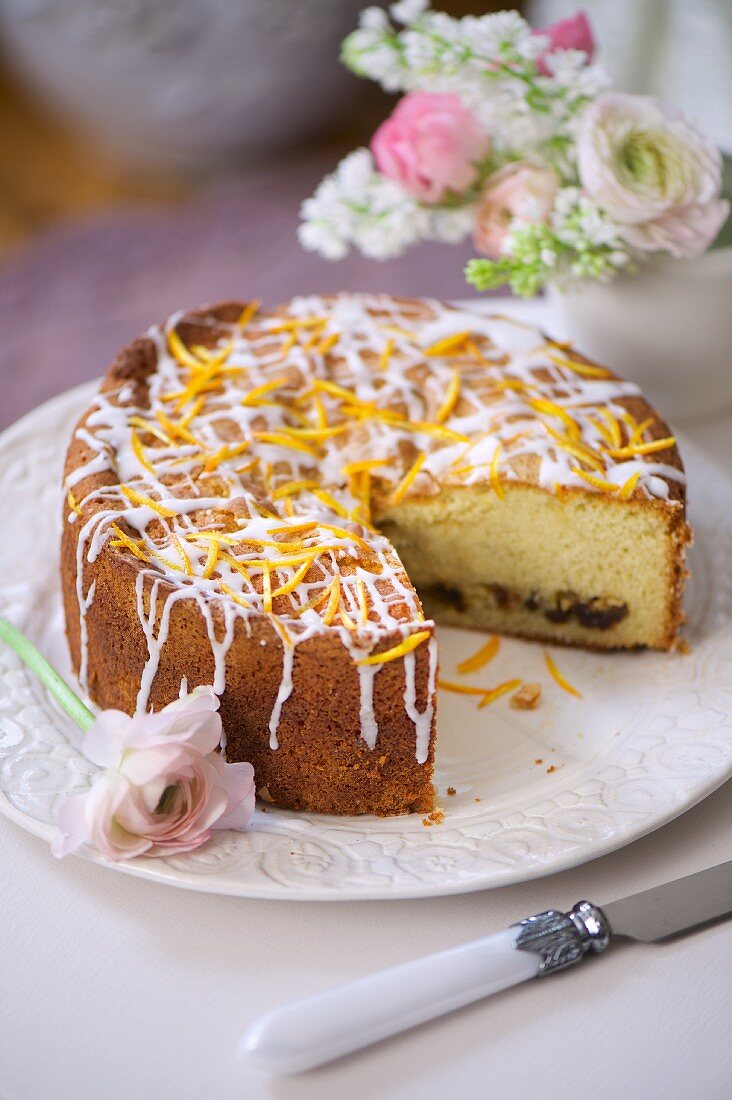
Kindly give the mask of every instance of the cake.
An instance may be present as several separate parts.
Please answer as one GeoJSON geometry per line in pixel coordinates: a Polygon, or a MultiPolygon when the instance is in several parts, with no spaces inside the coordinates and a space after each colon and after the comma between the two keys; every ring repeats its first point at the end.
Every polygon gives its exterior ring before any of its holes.
{"type": "Polygon", "coordinates": [[[198,684],[211,683],[220,697],[227,759],[252,761],[261,797],[292,809],[337,814],[425,812],[431,810],[438,652],[433,620],[551,642],[605,649],[675,646],[681,615],[686,525],[683,468],[673,436],[635,386],[526,324],[428,301],[346,294],[298,298],[270,313],[253,303],[227,303],[175,315],[120,352],[72,436],[66,462],[61,580],[73,667],[94,702],[126,711],[160,707],[198,684]]]}

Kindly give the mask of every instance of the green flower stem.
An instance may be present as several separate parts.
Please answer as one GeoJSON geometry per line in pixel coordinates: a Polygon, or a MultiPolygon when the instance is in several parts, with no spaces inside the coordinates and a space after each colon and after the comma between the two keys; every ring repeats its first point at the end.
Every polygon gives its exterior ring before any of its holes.
{"type": "Polygon", "coordinates": [[[34,673],[62,707],[85,733],[90,728],[96,719],[95,715],[86,706],[33,644],[7,620],[0,616],[0,639],[10,646],[21,659],[34,673]]]}

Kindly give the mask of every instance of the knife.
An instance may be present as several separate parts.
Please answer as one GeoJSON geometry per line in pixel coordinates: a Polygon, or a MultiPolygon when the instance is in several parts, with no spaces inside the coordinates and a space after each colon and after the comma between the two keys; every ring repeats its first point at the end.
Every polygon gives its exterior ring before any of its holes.
{"type": "Polygon", "coordinates": [[[275,1074],[301,1073],[531,978],[546,976],[580,962],[588,954],[604,952],[618,936],[644,943],[657,943],[732,913],[732,861],[601,906],[582,900],[567,913],[551,909],[522,920],[499,933],[411,961],[274,1010],[252,1023],[239,1044],[239,1057],[247,1067],[275,1074]]]}

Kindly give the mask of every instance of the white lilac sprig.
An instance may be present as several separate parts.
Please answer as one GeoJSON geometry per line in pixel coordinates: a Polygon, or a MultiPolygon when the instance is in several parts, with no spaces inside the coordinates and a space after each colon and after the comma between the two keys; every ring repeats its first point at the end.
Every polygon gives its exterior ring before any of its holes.
{"type": "Polygon", "coordinates": [[[138,713],[131,716],[111,708],[95,716],[25,636],[7,620],[0,618],[0,638],[26,663],[84,733],[81,748],[87,759],[101,769],[88,790],[65,797],[57,808],[58,833],[52,842],[52,852],[61,857],[88,843],[108,860],[121,861],[138,856],[163,856],[192,851],[205,843],[216,829],[244,830],[253,815],[255,799],[254,772],[250,763],[226,763],[218,752],[222,731],[218,697],[209,686],[199,687],[155,713],[138,713]]]}
{"type": "Polygon", "coordinates": [[[376,131],[370,147],[349,155],[303,205],[299,237],[304,247],[338,260],[353,246],[372,259],[389,259],[420,239],[456,243],[471,234],[481,258],[470,262],[466,276],[479,290],[507,283],[516,292],[528,296],[549,283],[561,285],[579,279],[608,280],[621,269],[634,270],[645,252],[663,250],[680,257],[697,255],[711,244],[729,213],[729,204],[721,198],[721,157],[713,145],[688,119],[651,99],[607,92],[608,79],[593,59],[595,47],[590,25],[582,13],[536,32],[515,10],[459,19],[431,10],[425,0],[402,0],[388,9],[368,8],[343,46],[343,60],[356,74],[376,80],[387,91],[404,93],[392,114],[376,131]]]}

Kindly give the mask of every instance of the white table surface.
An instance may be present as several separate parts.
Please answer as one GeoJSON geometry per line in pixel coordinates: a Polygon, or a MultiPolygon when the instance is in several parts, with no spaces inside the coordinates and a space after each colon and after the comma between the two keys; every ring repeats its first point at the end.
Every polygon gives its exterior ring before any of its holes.
{"type": "MultiPolygon", "coordinates": [[[[234,1051],[243,1027],[267,1009],[385,966],[498,930],[524,916],[551,906],[565,908],[583,896],[601,903],[732,858],[732,782],[682,817],[625,849],[572,871],[518,886],[443,899],[368,903],[284,903],[209,896],[168,889],[71,858],[56,862],[44,844],[4,819],[0,824],[0,1100],[326,1100],[421,1100],[439,1098],[534,1100],[587,1096],[595,1100],[719,1100],[732,1096],[732,921],[661,946],[615,945],[604,958],[589,960],[575,970],[521,986],[330,1066],[299,1077],[273,1078],[241,1071],[234,1051]]],[[[726,470],[732,470],[732,418],[686,427],[686,434],[726,470]]]]}

